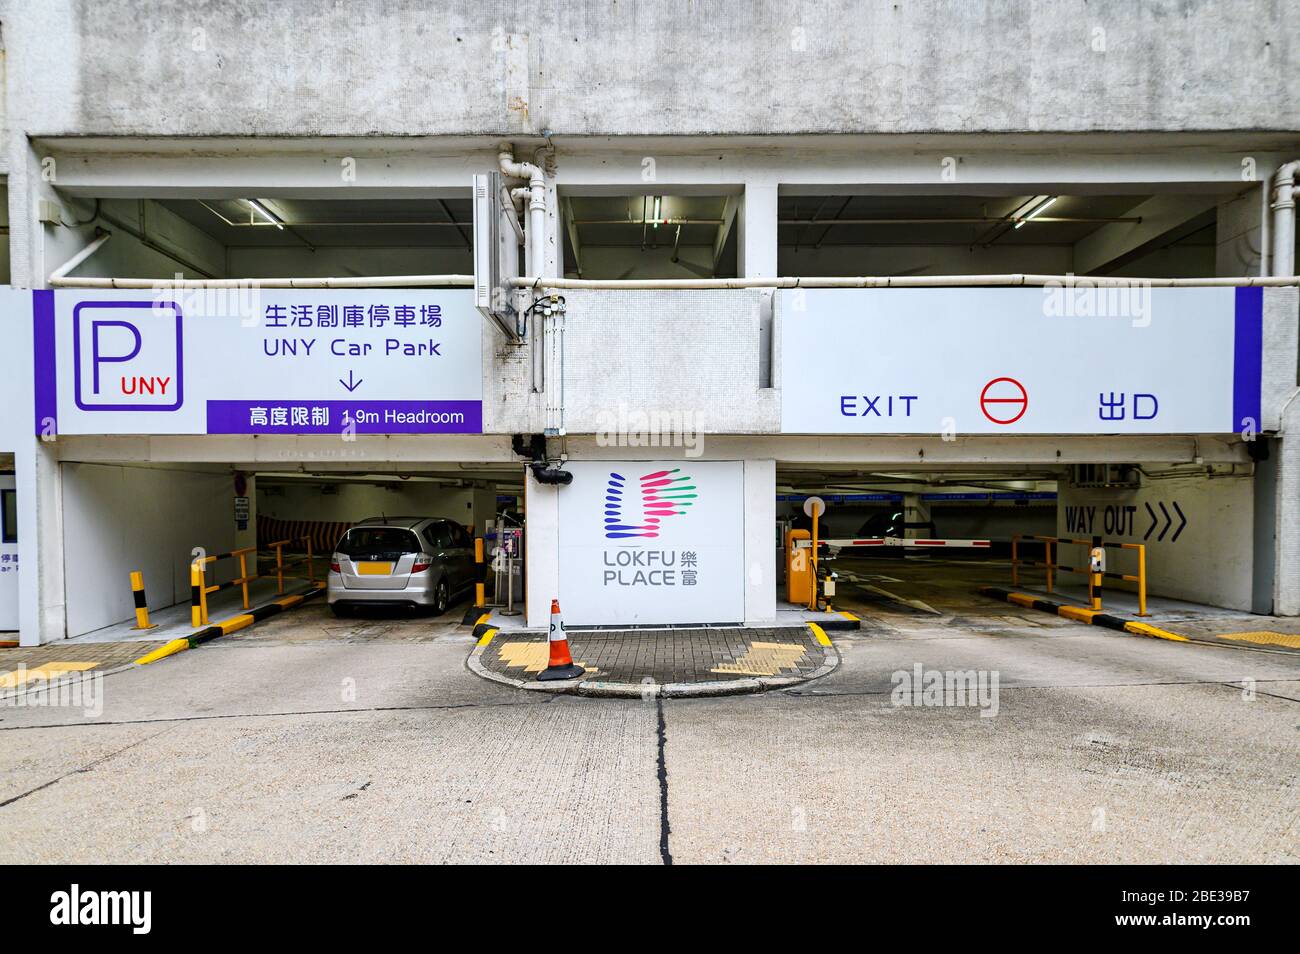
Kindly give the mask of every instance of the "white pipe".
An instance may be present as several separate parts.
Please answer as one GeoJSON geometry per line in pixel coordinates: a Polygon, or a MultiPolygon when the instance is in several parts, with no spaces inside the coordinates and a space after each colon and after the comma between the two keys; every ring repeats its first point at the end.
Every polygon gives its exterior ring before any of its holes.
{"type": "MultiPolygon", "coordinates": [[[[647,289],[702,289],[884,287],[1006,286],[1041,286],[1059,282],[1063,287],[1131,287],[1136,284],[1157,287],[1225,287],[1248,286],[1279,287],[1300,285],[1299,276],[1195,278],[1173,279],[1060,276],[1015,274],[991,275],[824,278],[817,277],[783,278],[596,280],[557,278],[511,278],[510,285],[521,288],[642,290],[647,289]]],[[[388,287],[472,287],[473,275],[408,275],[355,277],[301,277],[185,280],[96,277],[67,277],[62,275],[94,251],[89,247],[50,276],[48,284],[58,287],[147,289],[163,287],[198,288],[355,288],[388,287]]]]}
{"type": "Polygon", "coordinates": [[[112,236],[112,232],[103,232],[66,262],[51,273],[48,280],[48,284],[55,285],[61,284],[68,274],[101,248],[112,236]]]}
{"type": "MultiPolygon", "coordinates": [[[[473,275],[411,275],[359,277],[352,276],[342,277],[213,279],[180,280],[170,279],[104,278],[69,278],[53,273],[50,277],[48,284],[59,287],[151,289],[176,288],[341,288],[473,286],[473,275]]],[[[75,259],[68,264],[75,266],[75,259]]]]}
{"type": "Polygon", "coordinates": [[[1296,180],[1300,167],[1300,160],[1295,160],[1282,165],[1273,178],[1273,191],[1271,207],[1273,211],[1273,242],[1272,269],[1274,276],[1295,276],[1296,199],[1297,191],[1296,180]]]}
{"type": "Polygon", "coordinates": [[[545,269],[545,244],[543,235],[545,226],[545,200],[546,188],[544,171],[537,164],[515,161],[511,143],[501,142],[498,148],[498,160],[501,173],[508,178],[527,179],[529,183],[529,217],[527,233],[527,272],[540,275],[545,269]]]}
{"type": "Polygon", "coordinates": [[[664,289],[827,288],[982,286],[1042,286],[1057,284],[1067,288],[1151,286],[1156,287],[1185,287],[1290,286],[1300,285],[1300,277],[1262,276],[1199,278],[1131,278],[1064,275],[998,274],[992,275],[846,277],[778,277],[760,278],[602,280],[532,277],[514,278],[509,280],[514,287],[546,289],[620,289],[625,290],[664,289]]]}

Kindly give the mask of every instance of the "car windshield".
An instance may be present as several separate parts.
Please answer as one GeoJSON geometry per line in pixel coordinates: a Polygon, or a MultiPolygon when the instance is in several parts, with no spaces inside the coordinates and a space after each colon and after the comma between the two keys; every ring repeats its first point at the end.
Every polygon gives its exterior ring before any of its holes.
{"type": "Polygon", "coordinates": [[[352,558],[387,559],[394,559],[408,553],[418,553],[421,549],[416,535],[410,530],[387,527],[369,527],[351,529],[338,545],[338,551],[352,558]]]}

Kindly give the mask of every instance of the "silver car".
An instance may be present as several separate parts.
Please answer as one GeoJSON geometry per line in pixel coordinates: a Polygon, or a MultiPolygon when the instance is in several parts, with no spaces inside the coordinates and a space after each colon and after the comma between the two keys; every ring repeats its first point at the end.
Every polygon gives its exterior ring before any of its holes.
{"type": "Polygon", "coordinates": [[[365,519],[343,534],[332,555],[327,590],[327,602],[336,615],[345,616],[358,606],[383,604],[428,607],[440,615],[456,597],[472,588],[475,580],[472,539],[460,524],[445,518],[415,517],[381,517],[365,519]]]}

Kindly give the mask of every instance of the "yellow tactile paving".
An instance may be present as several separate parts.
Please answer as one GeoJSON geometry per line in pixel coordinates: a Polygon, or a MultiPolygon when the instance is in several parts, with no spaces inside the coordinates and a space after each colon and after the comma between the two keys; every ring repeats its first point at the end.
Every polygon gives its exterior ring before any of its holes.
{"type": "Polygon", "coordinates": [[[96,662],[62,661],[53,661],[28,669],[18,669],[0,675],[0,689],[14,689],[35,679],[46,681],[62,673],[86,671],[100,665],[96,662]]]}
{"type": "MultiPolygon", "coordinates": [[[[500,645],[497,652],[508,668],[522,668],[526,672],[540,672],[546,668],[549,662],[549,643],[545,641],[539,642],[508,642],[500,645]]],[[[574,663],[593,672],[596,670],[575,658],[574,663]]]]}
{"type": "Polygon", "coordinates": [[[724,664],[709,671],[716,673],[726,673],[759,676],[774,676],[784,669],[795,669],[798,661],[806,655],[806,650],[801,646],[787,643],[753,642],[748,650],[733,663],[724,664]]]}
{"type": "Polygon", "coordinates": [[[1218,638],[1270,645],[1278,645],[1294,649],[1300,649],[1300,635],[1292,634],[1285,634],[1269,631],[1246,631],[1248,632],[1226,633],[1218,634],[1218,638]]]}

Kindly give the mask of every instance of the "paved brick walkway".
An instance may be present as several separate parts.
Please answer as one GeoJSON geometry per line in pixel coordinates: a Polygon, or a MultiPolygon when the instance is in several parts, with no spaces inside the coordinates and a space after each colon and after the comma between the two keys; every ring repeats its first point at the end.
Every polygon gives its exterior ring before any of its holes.
{"type": "Polygon", "coordinates": [[[35,647],[0,648],[0,693],[21,690],[30,682],[37,678],[46,681],[65,673],[112,669],[131,663],[165,643],[150,641],[87,643],[59,642],[35,647]]]}
{"type": "MultiPolygon", "coordinates": [[[[640,684],[649,680],[659,684],[713,682],[766,677],[807,677],[827,663],[827,649],[820,645],[806,626],[774,629],[726,628],[610,631],[569,631],[569,642],[574,661],[588,669],[590,677],[607,682],[640,684]]],[[[498,632],[482,655],[481,662],[488,670],[517,679],[531,680],[547,665],[548,647],[545,634],[498,632]]]]}

